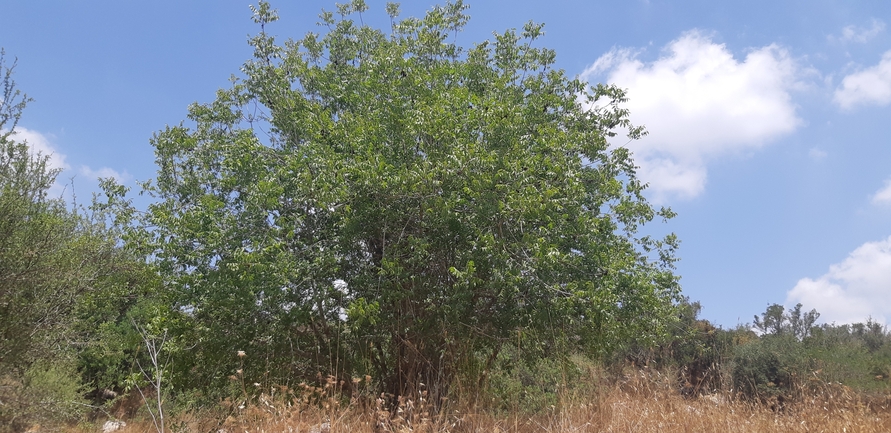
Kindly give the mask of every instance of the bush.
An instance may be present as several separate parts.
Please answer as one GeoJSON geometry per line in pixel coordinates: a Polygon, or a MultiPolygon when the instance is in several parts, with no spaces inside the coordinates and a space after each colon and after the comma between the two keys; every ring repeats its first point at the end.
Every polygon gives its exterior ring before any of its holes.
{"type": "Polygon", "coordinates": [[[820,371],[819,379],[829,382],[838,382],[862,392],[882,393],[888,389],[888,378],[891,370],[891,346],[887,343],[888,337],[883,327],[875,322],[870,321],[865,324],[861,323],[837,325],[824,325],[814,330],[814,334],[804,342],[810,357],[815,361],[815,368],[820,371]]]}
{"type": "Polygon", "coordinates": [[[733,348],[748,330],[725,330],[714,326],[709,321],[698,318],[701,307],[699,302],[691,302],[685,297],[676,305],[678,320],[670,327],[668,338],[655,345],[632,345],[615,352],[608,362],[609,370],[616,376],[624,375],[624,371],[629,364],[635,367],[644,366],[656,368],[663,372],[675,371],[678,388],[687,397],[714,392],[729,383],[722,367],[732,356],[733,348]]]}
{"type": "Polygon", "coordinates": [[[86,407],[82,397],[83,389],[76,371],[71,365],[57,362],[55,364],[37,363],[31,366],[20,379],[6,374],[0,376],[0,432],[20,432],[35,424],[39,424],[46,427],[73,421],[84,414],[86,407]]]}
{"type": "Polygon", "coordinates": [[[811,366],[801,343],[790,335],[767,335],[758,340],[737,347],[733,356],[732,379],[734,390],[737,396],[746,400],[772,404],[779,408],[797,397],[801,378],[805,375],[811,366]]]}
{"type": "Polygon", "coordinates": [[[558,407],[567,398],[574,394],[584,394],[597,383],[592,377],[597,369],[591,360],[580,355],[529,356],[513,347],[507,347],[499,355],[494,369],[491,373],[486,394],[487,398],[484,403],[496,411],[530,413],[537,413],[558,407]]]}

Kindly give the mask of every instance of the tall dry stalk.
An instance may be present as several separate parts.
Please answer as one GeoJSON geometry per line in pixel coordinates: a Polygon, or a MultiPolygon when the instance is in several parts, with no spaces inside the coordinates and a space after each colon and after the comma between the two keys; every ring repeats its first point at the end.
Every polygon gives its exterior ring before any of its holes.
{"type": "Polygon", "coordinates": [[[164,347],[168,340],[168,332],[165,328],[160,335],[150,334],[146,328],[138,325],[135,320],[131,320],[132,325],[139,333],[142,339],[148,355],[151,365],[148,372],[137,357],[136,363],[142,374],[155,390],[155,410],[153,410],[141,387],[135,386],[141,396],[152,419],[153,425],[156,431],[160,433],[165,433],[165,415],[163,407],[163,389],[164,371],[169,364],[170,360],[169,355],[162,365],[161,358],[164,347]]]}

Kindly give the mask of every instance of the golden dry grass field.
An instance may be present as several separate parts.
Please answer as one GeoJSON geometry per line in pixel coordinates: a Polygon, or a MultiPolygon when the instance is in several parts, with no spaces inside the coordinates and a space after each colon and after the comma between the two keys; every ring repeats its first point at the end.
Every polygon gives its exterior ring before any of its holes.
{"type": "MultiPolygon", "coordinates": [[[[563,396],[560,407],[554,406],[544,412],[531,415],[518,408],[508,411],[474,410],[446,403],[443,410],[434,415],[421,395],[412,400],[402,400],[394,412],[383,410],[380,400],[368,399],[339,404],[344,399],[322,398],[310,403],[307,397],[276,398],[266,395],[252,399],[250,403],[229,402],[230,410],[181,414],[168,420],[169,431],[234,433],[325,432],[367,433],[388,432],[631,432],[676,433],[685,432],[732,432],[747,433],[770,432],[891,433],[891,395],[861,395],[840,384],[820,383],[806,395],[781,407],[771,402],[755,404],[735,400],[719,393],[690,398],[681,396],[668,376],[637,371],[626,374],[622,379],[583,395],[563,396]]],[[[149,418],[126,420],[128,425],[117,431],[125,433],[158,431],[149,418]]],[[[70,431],[101,431],[102,422],[74,427],[70,431]]],[[[314,396],[327,394],[324,389],[307,387],[314,396]]]]}

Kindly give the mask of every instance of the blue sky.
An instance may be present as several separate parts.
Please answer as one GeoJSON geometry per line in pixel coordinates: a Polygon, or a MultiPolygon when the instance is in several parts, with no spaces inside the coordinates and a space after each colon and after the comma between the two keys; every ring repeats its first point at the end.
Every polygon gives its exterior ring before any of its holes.
{"type": "MultiPolygon", "coordinates": [[[[678,268],[685,294],[704,305],[702,317],[728,328],[748,321],[772,302],[818,309],[824,321],[843,323],[873,319],[891,321],[891,3],[883,1],[569,1],[469,1],[471,21],[457,41],[466,47],[531,20],[547,24],[540,44],[556,50],[558,66],[593,82],[611,82],[628,89],[632,120],[649,128],[650,136],[627,145],[634,151],[641,177],[650,182],[649,199],[678,211],[678,218],[651,230],[676,232],[682,241],[678,268]]],[[[6,49],[8,61],[17,56],[18,87],[35,99],[25,112],[18,132],[35,147],[53,153],[53,164],[64,169],[61,182],[74,178],[74,190],[82,200],[96,189],[96,176],[113,176],[131,186],[156,174],[149,138],[166,125],[183,122],[190,102],[209,102],[252,53],[246,38],[258,30],[250,19],[249,1],[82,1],[5,2],[0,8],[0,45],[6,49]]],[[[315,31],[320,9],[334,10],[334,1],[274,1],[282,19],[267,30],[283,39],[315,31]]],[[[389,25],[382,1],[369,0],[364,22],[381,27],[389,25]]],[[[431,0],[402,3],[402,16],[420,16],[434,4],[431,0]]]]}

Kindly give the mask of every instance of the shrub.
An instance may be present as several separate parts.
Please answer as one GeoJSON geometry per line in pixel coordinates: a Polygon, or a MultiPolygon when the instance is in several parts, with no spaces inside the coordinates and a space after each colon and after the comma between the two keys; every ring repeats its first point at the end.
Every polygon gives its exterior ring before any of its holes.
{"type": "Polygon", "coordinates": [[[799,378],[803,377],[811,366],[800,342],[790,335],[767,335],[758,340],[737,347],[733,357],[732,378],[733,388],[737,396],[746,400],[772,404],[780,408],[795,398],[800,387],[799,378]]]}
{"type": "Polygon", "coordinates": [[[500,353],[489,379],[483,403],[497,412],[513,413],[518,412],[532,414],[554,409],[560,406],[566,399],[578,394],[591,395],[591,390],[597,383],[595,376],[599,370],[589,358],[579,355],[530,356],[515,347],[507,347],[500,353]]]}
{"type": "Polygon", "coordinates": [[[0,432],[16,432],[23,431],[30,426],[38,423],[45,427],[56,425],[75,420],[85,412],[86,406],[82,397],[83,389],[76,371],[70,363],[57,362],[52,365],[45,363],[35,363],[19,378],[6,374],[0,376],[0,428],[0,432]]]}

